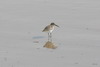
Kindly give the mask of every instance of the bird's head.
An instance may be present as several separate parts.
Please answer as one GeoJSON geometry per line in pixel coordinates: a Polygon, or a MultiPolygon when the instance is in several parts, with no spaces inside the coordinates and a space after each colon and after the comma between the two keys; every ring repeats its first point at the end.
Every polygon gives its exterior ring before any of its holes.
{"type": "Polygon", "coordinates": [[[59,27],[59,26],[52,22],[50,25],[53,25],[59,27]]]}

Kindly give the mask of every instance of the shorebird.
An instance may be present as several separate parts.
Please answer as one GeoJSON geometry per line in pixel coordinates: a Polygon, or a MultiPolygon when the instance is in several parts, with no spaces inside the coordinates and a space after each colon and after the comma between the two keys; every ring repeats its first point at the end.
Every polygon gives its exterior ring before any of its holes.
{"type": "Polygon", "coordinates": [[[48,42],[51,38],[51,42],[52,41],[51,37],[52,39],[52,33],[55,27],[55,26],[60,27],[54,23],[49,24],[51,25],[46,26],[42,32],[47,32],[48,34],[48,42]]]}

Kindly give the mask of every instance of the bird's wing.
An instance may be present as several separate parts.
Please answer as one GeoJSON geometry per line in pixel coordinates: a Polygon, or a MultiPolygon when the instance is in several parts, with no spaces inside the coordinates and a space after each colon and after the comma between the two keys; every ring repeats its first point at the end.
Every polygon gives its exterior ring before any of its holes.
{"type": "Polygon", "coordinates": [[[48,31],[50,26],[48,26],[50,25],[46,26],[42,32],[47,31],[48,31]]]}

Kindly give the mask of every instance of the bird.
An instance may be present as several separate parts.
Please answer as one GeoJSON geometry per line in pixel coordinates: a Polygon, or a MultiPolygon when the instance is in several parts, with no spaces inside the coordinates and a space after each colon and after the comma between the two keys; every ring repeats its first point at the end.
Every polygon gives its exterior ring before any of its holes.
{"type": "Polygon", "coordinates": [[[52,41],[51,37],[52,39],[52,33],[56,25],[58,28],[59,26],[52,22],[51,24],[46,26],[43,30],[42,32],[47,32],[48,34],[48,42],[49,40],[52,41]]]}

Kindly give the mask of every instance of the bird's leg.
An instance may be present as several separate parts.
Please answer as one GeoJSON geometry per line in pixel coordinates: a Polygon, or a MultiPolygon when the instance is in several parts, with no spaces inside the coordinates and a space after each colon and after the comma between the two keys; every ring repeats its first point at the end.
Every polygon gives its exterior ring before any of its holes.
{"type": "Polygon", "coordinates": [[[50,40],[52,43],[52,33],[50,33],[50,40]]]}
{"type": "Polygon", "coordinates": [[[50,36],[48,32],[48,42],[50,38],[49,39],[50,36]]]}
{"type": "Polygon", "coordinates": [[[48,41],[51,41],[51,33],[49,31],[48,36],[48,41]]]}

